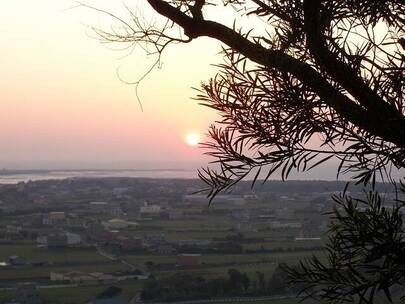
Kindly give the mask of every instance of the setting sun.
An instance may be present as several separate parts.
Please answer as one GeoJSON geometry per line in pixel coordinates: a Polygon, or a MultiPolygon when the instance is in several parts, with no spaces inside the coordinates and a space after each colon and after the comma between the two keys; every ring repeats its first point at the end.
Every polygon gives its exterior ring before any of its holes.
{"type": "Polygon", "coordinates": [[[198,134],[194,133],[191,133],[187,134],[185,139],[187,144],[191,146],[196,146],[200,141],[200,136],[198,134]]]}

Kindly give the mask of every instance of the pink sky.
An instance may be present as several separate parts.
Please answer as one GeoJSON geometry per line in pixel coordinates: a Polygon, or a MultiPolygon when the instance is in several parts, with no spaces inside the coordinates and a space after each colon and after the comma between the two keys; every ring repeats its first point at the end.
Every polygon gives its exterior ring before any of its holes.
{"type": "MultiPolygon", "coordinates": [[[[0,168],[117,168],[178,167],[184,166],[196,168],[209,162],[201,149],[187,145],[185,138],[188,133],[193,132],[204,136],[209,125],[218,118],[215,112],[199,105],[192,98],[197,93],[192,89],[215,74],[215,68],[211,65],[221,62],[219,43],[207,38],[197,39],[194,43],[169,48],[164,56],[162,69],[153,71],[145,80],[139,90],[144,112],[140,110],[134,88],[121,82],[116,73],[119,68],[121,77],[128,81],[137,80],[152,63],[153,59],[147,58],[144,52],[138,51],[129,56],[125,56],[126,52],[114,51],[89,36],[85,25],[108,26],[112,22],[89,9],[79,8],[69,9],[77,3],[72,0],[15,0],[0,2],[0,30],[3,36],[0,43],[1,89],[0,110],[0,168]]],[[[121,14],[124,10],[122,1],[100,0],[87,0],[86,3],[121,14]]],[[[141,12],[146,19],[153,21],[156,17],[143,0],[127,0],[126,3],[141,12]]],[[[334,178],[334,164],[309,173],[311,178],[334,178]]],[[[221,11],[220,19],[232,26],[233,18],[227,18],[227,12],[221,11]]],[[[252,28],[261,29],[252,23],[252,28]]],[[[216,9],[212,14],[219,14],[216,9]]]]}
{"type": "MultiPolygon", "coordinates": [[[[0,1],[0,30],[3,35],[0,45],[1,88],[0,117],[0,143],[2,150],[0,157],[0,165],[11,163],[27,164],[47,161],[55,163],[71,162],[119,162],[168,160],[175,161],[202,161],[202,150],[186,145],[184,138],[187,133],[193,131],[204,135],[208,126],[216,117],[214,112],[199,105],[190,98],[196,93],[191,89],[214,74],[215,70],[210,64],[219,62],[218,44],[208,39],[201,39],[190,45],[170,48],[163,59],[163,69],[155,71],[145,80],[139,90],[144,112],[140,110],[133,87],[121,83],[116,74],[116,69],[120,67],[121,75],[129,80],[135,80],[151,63],[142,52],[137,52],[130,57],[121,58],[125,53],[113,51],[87,36],[85,24],[97,25],[105,21],[91,10],[81,9],[65,10],[76,3],[69,0],[44,0],[38,1],[26,0],[0,1]]],[[[89,1],[102,7],[111,1],[89,1]]],[[[104,7],[120,11],[120,3],[104,7]]]]}

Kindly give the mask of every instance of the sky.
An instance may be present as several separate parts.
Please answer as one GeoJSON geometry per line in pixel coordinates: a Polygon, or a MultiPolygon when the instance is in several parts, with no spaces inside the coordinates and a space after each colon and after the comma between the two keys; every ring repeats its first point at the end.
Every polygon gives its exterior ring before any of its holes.
{"type": "MultiPolygon", "coordinates": [[[[118,51],[116,46],[103,44],[92,36],[87,26],[105,27],[111,21],[92,10],[81,7],[73,8],[77,2],[69,0],[15,0],[0,2],[0,30],[3,36],[0,42],[1,89],[0,110],[0,168],[74,167],[129,167],[141,164],[178,163],[203,163],[207,161],[203,155],[203,150],[188,144],[185,138],[190,132],[203,137],[208,127],[217,117],[215,112],[198,104],[193,98],[197,92],[191,89],[215,74],[214,64],[220,62],[219,44],[206,38],[199,39],[190,44],[170,47],[163,56],[162,67],[149,74],[141,84],[138,91],[143,110],[139,106],[134,86],[123,83],[117,75],[127,81],[136,81],[154,61],[139,50],[130,55],[124,51],[118,51]]],[[[123,3],[119,1],[90,0],[85,3],[125,16],[123,3]]],[[[155,16],[142,0],[136,1],[131,0],[126,3],[142,14],[146,20],[154,20],[155,16]]]]}
{"type": "MultiPolygon", "coordinates": [[[[161,68],[153,70],[142,82],[137,91],[143,110],[139,104],[134,86],[126,84],[122,80],[130,82],[138,80],[153,63],[156,58],[148,56],[140,48],[129,54],[117,45],[105,45],[95,38],[89,26],[106,29],[113,23],[110,18],[91,9],[77,6],[77,2],[72,0],[14,0],[0,2],[0,30],[3,36],[0,42],[0,60],[1,72],[0,91],[0,168],[9,169],[156,169],[179,168],[194,169],[206,165],[211,159],[203,155],[204,150],[191,144],[199,140],[203,141],[209,125],[219,118],[214,111],[200,105],[193,98],[197,93],[194,88],[215,75],[216,69],[214,64],[221,63],[220,44],[208,38],[200,38],[188,44],[169,47],[163,55],[161,68]]],[[[159,22],[159,18],[144,0],[128,0],[124,3],[148,22],[159,22]]],[[[107,0],[85,0],[86,4],[115,13],[124,19],[128,18],[123,2],[107,0]]],[[[336,177],[336,163],[324,165],[306,174],[294,174],[292,178],[332,179],[336,177]]],[[[233,15],[228,11],[209,11],[211,17],[216,17],[229,26],[233,24],[233,15]]]]}

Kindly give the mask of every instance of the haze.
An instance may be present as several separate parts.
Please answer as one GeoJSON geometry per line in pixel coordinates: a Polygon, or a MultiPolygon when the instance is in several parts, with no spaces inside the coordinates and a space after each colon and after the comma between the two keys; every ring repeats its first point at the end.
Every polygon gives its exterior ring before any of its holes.
{"type": "MultiPolygon", "coordinates": [[[[197,92],[191,89],[215,74],[215,68],[211,65],[221,61],[220,45],[213,40],[201,38],[185,46],[171,46],[164,55],[162,68],[155,70],[145,78],[138,90],[143,112],[137,100],[134,86],[124,84],[117,74],[127,81],[137,81],[151,65],[155,58],[147,57],[143,51],[137,50],[131,54],[120,49],[119,45],[104,45],[92,37],[87,25],[108,28],[112,20],[93,10],[77,6],[75,0],[43,1],[16,0],[0,3],[1,31],[4,35],[0,47],[0,63],[2,67],[0,114],[0,142],[1,148],[0,167],[10,169],[79,169],[174,168],[196,168],[208,162],[201,149],[187,143],[189,134],[194,134],[203,140],[208,127],[217,117],[215,112],[198,104],[193,98],[197,92]]],[[[86,3],[115,13],[126,18],[123,2],[113,4],[106,0],[93,0],[86,3]]],[[[328,165],[304,175],[293,175],[294,178],[335,179],[334,170],[328,165]]],[[[128,1],[146,20],[155,21],[156,15],[141,1],[128,1]]]]}
{"type": "MultiPolygon", "coordinates": [[[[79,8],[69,9],[77,3],[73,1],[55,1],[49,0],[37,1],[21,0],[0,2],[1,31],[4,35],[0,47],[0,63],[2,67],[0,122],[1,167],[10,167],[77,166],[109,166],[116,163],[129,165],[144,162],[201,162],[203,150],[186,144],[185,138],[188,133],[193,132],[204,135],[209,124],[215,120],[215,114],[191,99],[196,93],[192,88],[213,75],[214,69],[210,64],[218,62],[221,57],[215,57],[220,47],[214,42],[202,39],[186,47],[171,47],[164,57],[162,69],[156,70],[147,77],[138,90],[144,111],[140,109],[133,86],[126,85],[119,80],[116,71],[120,68],[120,75],[128,81],[136,81],[150,65],[153,58],[148,58],[140,51],[126,57],[127,52],[111,50],[95,39],[90,38],[86,25],[105,25],[106,20],[90,9],[79,8]]],[[[86,3],[123,13],[122,3],[111,5],[111,1],[91,1],[86,3]]],[[[142,9],[146,19],[150,18],[147,8],[142,9]]]]}

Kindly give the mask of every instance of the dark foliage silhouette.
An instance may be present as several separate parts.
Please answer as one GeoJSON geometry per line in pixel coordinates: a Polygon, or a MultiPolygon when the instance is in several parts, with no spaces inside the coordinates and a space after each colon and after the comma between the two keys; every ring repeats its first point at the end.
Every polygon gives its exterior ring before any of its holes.
{"type": "MultiPolygon", "coordinates": [[[[113,16],[121,25],[108,30],[94,29],[105,42],[117,42],[142,45],[148,53],[157,55],[156,66],[164,49],[171,43],[186,43],[203,36],[212,37],[223,44],[224,63],[218,65],[219,73],[201,86],[197,98],[203,104],[219,112],[221,119],[209,130],[210,140],[204,144],[217,166],[200,170],[200,176],[207,186],[208,197],[212,198],[221,191],[227,191],[236,183],[248,176],[253,178],[253,184],[259,179],[267,180],[277,171],[285,180],[293,170],[307,171],[333,158],[338,159],[337,174],[347,173],[359,183],[374,183],[377,177],[392,181],[392,170],[403,169],[405,161],[404,73],[405,65],[405,2],[401,0],[372,1],[334,0],[220,0],[216,1],[196,0],[147,0],[154,10],[166,20],[161,27],[148,24],[131,11],[128,21],[113,16]],[[209,10],[231,8],[238,19],[232,28],[208,18],[209,10]]],[[[367,303],[373,302],[375,293],[382,290],[390,300],[390,288],[403,280],[404,272],[401,211],[398,201],[390,211],[384,207],[378,194],[372,191],[364,201],[345,196],[334,197],[339,207],[333,214],[336,223],[331,227],[329,244],[327,248],[329,260],[326,266],[316,258],[291,273],[300,283],[308,282],[308,293],[332,302],[357,301],[367,303]],[[364,204],[366,211],[359,211],[358,206],[364,204]]]]}
{"type": "Polygon", "coordinates": [[[140,44],[151,54],[160,55],[170,43],[185,43],[204,35],[218,40],[224,44],[225,63],[219,65],[219,73],[202,86],[198,100],[219,112],[223,119],[210,129],[211,141],[204,145],[220,166],[219,170],[208,168],[200,171],[200,177],[209,185],[210,197],[228,188],[249,174],[267,179],[278,169],[284,179],[293,170],[306,171],[331,158],[338,158],[340,162],[337,172],[352,172],[358,181],[367,182],[377,173],[389,178],[392,168],[402,168],[404,164],[405,134],[404,101],[404,2],[400,0],[388,1],[254,0],[250,1],[228,0],[209,2],[203,0],[187,1],[146,0],[157,12],[168,20],[161,28],[149,25],[130,10],[130,21],[119,19],[120,25],[107,31],[94,29],[104,41],[140,44]],[[218,22],[204,19],[205,7],[232,6],[237,16],[255,18],[260,26],[243,26],[230,28],[218,22]],[[184,33],[177,31],[176,27],[181,28],[184,33]]]}
{"type": "Polygon", "coordinates": [[[350,197],[345,193],[333,197],[336,203],[336,207],[330,215],[334,222],[329,229],[329,238],[326,248],[326,259],[323,260],[315,256],[308,260],[300,263],[300,267],[283,267],[290,273],[291,282],[303,284],[302,292],[308,297],[320,298],[329,303],[380,303],[375,297],[382,294],[389,302],[393,301],[392,293],[405,300],[405,247],[402,209],[405,202],[398,200],[387,206],[379,193],[372,190],[366,193],[364,199],[350,197]]]}

